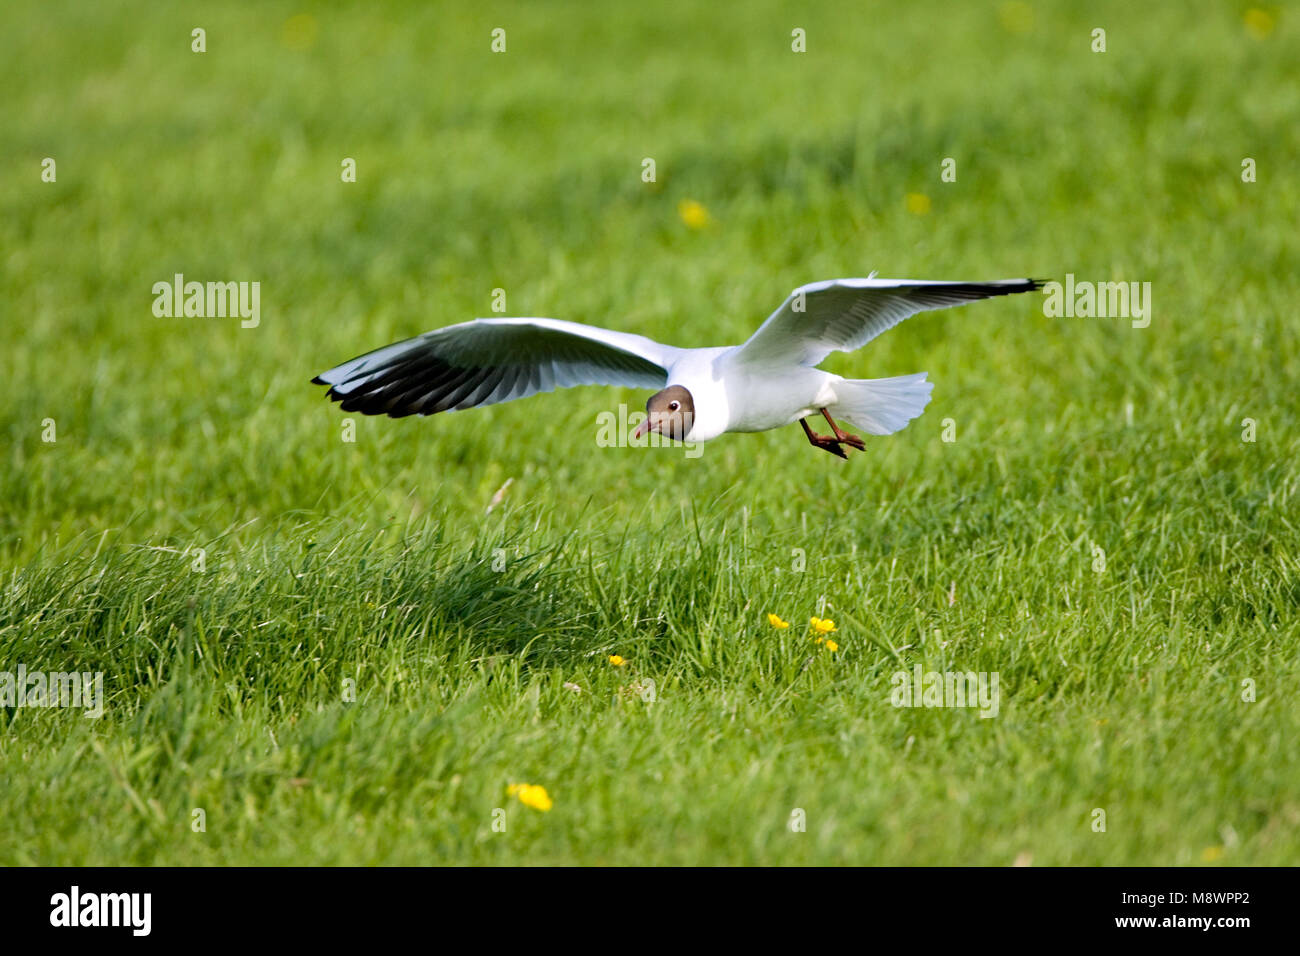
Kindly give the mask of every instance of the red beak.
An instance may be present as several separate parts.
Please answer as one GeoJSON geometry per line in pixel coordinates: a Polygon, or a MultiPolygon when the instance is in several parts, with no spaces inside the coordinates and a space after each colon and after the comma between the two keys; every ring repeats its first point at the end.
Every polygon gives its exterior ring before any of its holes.
{"type": "Polygon", "coordinates": [[[637,425],[632,435],[633,439],[639,439],[650,431],[650,421],[648,417],[637,425]]]}

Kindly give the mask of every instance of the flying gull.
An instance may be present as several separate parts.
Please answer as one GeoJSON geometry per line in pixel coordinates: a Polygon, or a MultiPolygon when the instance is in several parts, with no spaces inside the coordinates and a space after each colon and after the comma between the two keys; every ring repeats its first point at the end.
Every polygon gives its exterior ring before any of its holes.
{"type": "Polygon", "coordinates": [[[468,409],[578,385],[610,385],[657,390],[646,403],[647,418],[633,432],[637,439],[651,431],[678,441],[707,441],[728,432],[759,432],[799,422],[812,445],[847,459],[844,446],[864,451],[864,440],[841,429],[831,412],[872,436],[897,432],[926,408],[932,387],[924,372],[882,379],[850,380],[815,367],[834,351],[854,351],[915,313],[965,304],[979,299],[1037,290],[1043,283],[1025,278],[973,283],[873,278],[820,281],[797,288],[743,345],[685,349],[662,344],[643,336],[550,318],[483,318],[443,328],[372,351],[320,374],[312,382],[330,386],[328,395],[346,411],[394,417],[468,409]],[[809,427],[808,418],[821,414],[833,432],[822,436],[809,427]]]}

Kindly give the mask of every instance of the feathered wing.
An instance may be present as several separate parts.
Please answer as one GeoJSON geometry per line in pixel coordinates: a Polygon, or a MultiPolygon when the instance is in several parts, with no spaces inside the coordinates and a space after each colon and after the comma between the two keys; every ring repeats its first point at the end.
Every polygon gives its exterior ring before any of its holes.
{"type": "Polygon", "coordinates": [[[846,278],[808,284],[795,290],[738,351],[737,357],[754,364],[793,362],[810,366],[820,363],[831,351],[852,351],[918,312],[955,306],[990,297],[1032,291],[1043,286],[1038,280],[1014,279],[984,282],[955,282],[862,278],[846,278]]]}
{"type": "Polygon", "coordinates": [[[660,389],[666,385],[668,368],[680,350],[640,336],[560,320],[541,318],[478,319],[440,329],[364,354],[317,376],[312,382],[331,386],[327,395],[347,411],[403,417],[414,414],[426,415],[498,403],[564,387],[598,384],[660,389]]]}

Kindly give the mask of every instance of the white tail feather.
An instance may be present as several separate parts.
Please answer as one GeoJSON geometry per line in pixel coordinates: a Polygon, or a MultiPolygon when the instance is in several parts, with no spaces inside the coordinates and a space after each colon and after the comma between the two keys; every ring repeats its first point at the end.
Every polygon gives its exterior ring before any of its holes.
{"type": "Polygon", "coordinates": [[[926,372],[896,377],[868,380],[845,380],[835,383],[834,387],[837,397],[834,414],[847,420],[860,429],[872,435],[888,435],[900,430],[921,414],[929,402],[933,385],[926,380],[926,372]]]}

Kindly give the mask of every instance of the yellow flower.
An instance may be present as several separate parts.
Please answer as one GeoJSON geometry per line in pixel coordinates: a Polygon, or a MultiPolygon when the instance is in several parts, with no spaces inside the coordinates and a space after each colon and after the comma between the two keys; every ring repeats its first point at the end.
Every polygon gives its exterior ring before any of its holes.
{"type": "Polygon", "coordinates": [[[1202,861],[1208,863],[1218,861],[1223,855],[1223,848],[1220,846],[1208,846],[1202,851],[1201,856],[1202,861]]]}
{"type": "Polygon", "coordinates": [[[906,207],[909,212],[918,216],[928,214],[931,210],[931,200],[927,195],[920,193],[908,193],[906,196],[906,207]]]}
{"type": "Polygon", "coordinates": [[[308,50],[314,46],[317,38],[318,30],[318,24],[315,18],[307,14],[297,14],[286,20],[282,26],[281,41],[286,48],[293,50],[308,50]]]}
{"type": "Polygon", "coordinates": [[[1265,39],[1273,30],[1275,22],[1274,17],[1267,11],[1257,8],[1251,8],[1245,13],[1244,20],[1248,32],[1257,39],[1265,39]]]}
{"type": "Polygon", "coordinates": [[[999,18],[1004,28],[1009,32],[1019,34],[1027,33],[1034,25],[1034,13],[1032,8],[1029,4],[1015,0],[1002,3],[999,9],[999,18]]]}
{"type": "Polygon", "coordinates": [[[700,230],[711,224],[712,220],[707,208],[697,201],[689,199],[684,199],[679,202],[678,207],[679,216],[686,226],[695,230],[700,230]]]}
{"type": "Polygon", "coordinates": [[[810,619],[810,624],[814,632],[819,635],[823,635],[836,631],[836,626],[833,620],[814,617],[810,619]]]}
{"type": "Polygon", "coordinates": [[[769,624],[774,628],[781,629],[785,629],[789,627],[789,622],[783,620],[777,615],[773,613],[769,613],[767,617],[769,624]]]}
{"type": "Polygon", "coordinates": [[[543,786],[527,784],[511,784],[508,788],[508,793],[518,797],[521,803],[534,809],[544,812],[549,811],[553,806],[552,800],[543,786]]]}
{"type": "Polygon", "coordinates": [[[839,651],[839,645],[835,641],[831,640],[825,640],[825,646],[827,650],[833,653],[839,651]]]}
{"type": "Polygon", "coordinates": [[[627,663],[625,659],[618,655],[611,655],[608,659],[610,664],[617,667],[623,666],[627,663]]]}

